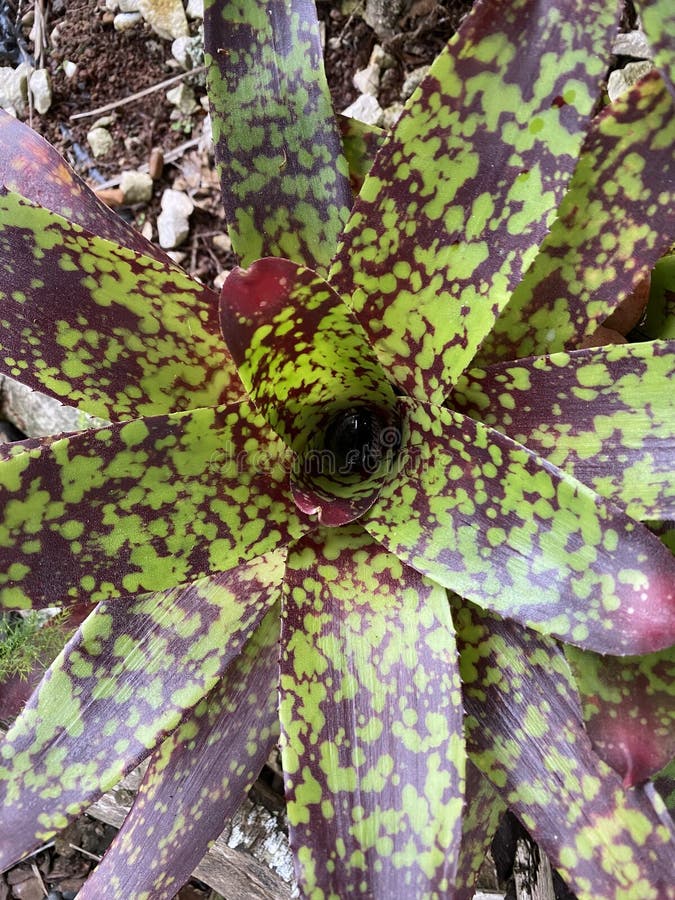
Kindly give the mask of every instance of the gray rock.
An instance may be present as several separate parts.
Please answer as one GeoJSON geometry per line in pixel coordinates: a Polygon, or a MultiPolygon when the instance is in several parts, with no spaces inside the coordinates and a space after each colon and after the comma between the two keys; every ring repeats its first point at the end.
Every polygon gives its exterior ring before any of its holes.
{"type": "Polygon", "coordinates": [[[404,81],[401,91],[401,98],[406,101],[409,98],[429,72],[430,66],[426,65],[413,70],[404,81]]]}
{"type": "Polygon", "coordinates": [[[370,63],[365,69],[356,72],[353,76],[353,83],[360,93],[376,96],[378,92],[381,70],[379,65],[370,63]]]}
{"type": "Polygon", "coordinates": [[[52,98],[51,79],[47,69],[42,68],[32,72],[28,82],[34,108],[39,114],[43,114],[47,112],[51,106],[52,98]]]}
{"type": "Polygon", "coordinates": [[[124,197],[124,203],[131,205],[144,203],[148,203],[152,197],[153,183],[151,176],[147,173],[135,171],[125,171],[121,173],[120,184],[120,188],[124,197]]]}
{"type": "Polygon", "coordinates": [[[77,72],[77,64],[69,60],[64,60],[63,65],[64,73],[67,79],[73,79],[77,72]]]}
{"type": "Polygon", "coordinates": [[[183,192],[167,188],[162,195],[161,206],[162,210],[157,220],[158,239],[160,246],[164,249],[172,249],[177,247],[187,239],[189,231],[189,218],[194,208],[192,200],[183,192]]]}
{"type": "Polygon", "coordinates": [[[191,87],[182,82],[166,92],[166,99],[173,105],[183,114],[188,115],[199,109],[194,92],[191,87]]]}
{"type": "Polygon", "coordinates": [[[188,0],[186,7],[186,14],[189,19],[204,19],[204,0],[188,0]]]}
{"type": "Polygon", "coordinates": [[[184,7],[181,0],[139,0],[139,9],[143,17],[159,37],[168,40],[173,40],[189,33],[188,25],[184,7]]]}
{"type": "Polygon", "coordinates": [[[116,14],[113,20],[113,26],[116,31],[121,32],[127,31],[133,28],[141,21],[142,17],[139,12],[129,12],[116,14]]]}
{"type": "Polygon", "coordinates": [[[375,97],[369,94],[363,94],[353,103],[343,111],[343,115],[371,125],[380,125],[382,121],[383,111],[375,97]]]}
{"type": "Polygon", "coordinates": [[[629,63],[622,69],[611,72],[608,80],[608,84],[607,88],[609,97],[612,102],[628,90],[638,81],[654,68],[650,61],[629,63]]]}
{"type": "Polygon", "coordinates": [[[114,142],[110,133],[106,128],[98,126],[91,129],[87,134],[87,141],[95,158],[99,158],[105,156],[112,150],[114,142]]]}
{"type": "Polygon", "coordinates": [[[621,55],[634,57],[638,59],[653,59],[653,53],[645,35],[641,30],[635,30],[630,32],[618,34],[614,40],[612,47],[612,53],[616,55],[621,55]]]}
{"type": "Polygon", "coordinates": [[[25,111],[28,97],[28,80],[33,70],[28,64],[22,63],[15,69],[8,67],[0,67],[0,106],[7,111],[21,114],[25,111]]]}

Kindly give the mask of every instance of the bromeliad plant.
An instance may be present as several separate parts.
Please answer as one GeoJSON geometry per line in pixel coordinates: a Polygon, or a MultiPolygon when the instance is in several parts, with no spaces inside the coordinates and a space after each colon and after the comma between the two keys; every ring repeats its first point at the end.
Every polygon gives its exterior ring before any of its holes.
{"type": "Polygon", "coordinates": [[[133,809],[81,897],[171,897],[238,804],[280,734],[291,840],[302,890],[307,897],[470,897],[475,874],[505,804],[519,816],[581,898],[672,897],[675,831],[664,802],[648,779],[672,759],[675,619],[673,554],[644,524],[674,516],[672,340],[574,350],[644,278],[672,241],[672,58],[667,49],[665,3],[643,4],[661,70],[592,119],[618,10],[610,2],[479,0],[387,137],[335,125],[323,76],[316,15],[311,2],[207,3],[205,26],[217,157],[234,246],[245,268],[230,273],[219,300],[101,206],[50,147],[10,118],[0,119],[2,372],[100,419],[90,430],[3,448],[0,596],[9,609],[97,601],[0,745],[2,797],[1,861],[6,866],[53,834],[146,756],[151,761],[133,809]],[[363,155],[382,143],[370,171],[363,155]]]}

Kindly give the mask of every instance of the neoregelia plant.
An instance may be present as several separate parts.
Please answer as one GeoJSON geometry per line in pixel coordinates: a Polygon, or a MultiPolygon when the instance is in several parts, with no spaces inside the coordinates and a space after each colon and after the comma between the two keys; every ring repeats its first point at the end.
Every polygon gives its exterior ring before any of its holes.
{"type": "Polygon", "coordinates": [[[387,136],[369,170],[362,156],[349,173],[343,145],[354,159],[379,140],[340,134],[329,105],[312,2],[206,3],[206,45],[217,157],[234,246],[245,266],[229,275],[219,300],[106,210],[45,143],[7,116],[0,119],[0,336],[2,373],[100,419],[97,428],[3,447],[0,594],[5,609],[97,601],[2,742],[0,863],[6,866],[50,836],[147,756],[150,765],[127,822],[80,897],[172,897],[238,804],[280,733],[291,840],[306,897],[471,897],[474,875],[505,804],[518,814],[580,898],[672,897],[675,827],[650,780],[673,756],[674,561],[652,530],[674,517],[672,340],[575,350],[647,275],[672,242],[672,101],[663,3],[642,4],[661,70],[593,119],[618,9],[606,2],[479,0],[387,136]],[[349,185],[364,181],[354,203],[349,185]]]}

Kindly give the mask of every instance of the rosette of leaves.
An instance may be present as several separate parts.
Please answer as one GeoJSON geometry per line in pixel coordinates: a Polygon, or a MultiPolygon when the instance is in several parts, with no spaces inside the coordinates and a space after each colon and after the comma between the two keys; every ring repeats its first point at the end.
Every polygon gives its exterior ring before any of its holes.
{"type": "MultiPolygon", "coordinates": [[[[618,12],[611,4],[480,0],[385,138],[337,126],[328,100],[312,3],[207,3],[205,28],[217,158],[233,243],[245,268],[230,273],[219,300],[107,211],[44,142],[13,120],[0,119],[1,371],[98,419],[98,428],[3,447],[0,597],[9,610],[90,600],[98,604],[68,643],[0,744],[3,866],[39,845],[144,758],[151,760],[134,806],[111,848],[79,896],[168,897],[177,892],[280,738],[291,840],[305,897],[471,897],[474,876],[505,805],[521,819],[580,898],[671,897],[675,835],[666,803],[649,779],[673,757],[674,557],[656,532],[674,515],[672,341],[660,339],[575,351],[640,283],[672,243],[672,100],[667,81],[656,73],[593,118],[618,12]],[[381,143],[371,167],[364,154],[381,143]]],[[[669,62],[662,3],[651,3],[645,20],[665,71],[669,62]]]]}

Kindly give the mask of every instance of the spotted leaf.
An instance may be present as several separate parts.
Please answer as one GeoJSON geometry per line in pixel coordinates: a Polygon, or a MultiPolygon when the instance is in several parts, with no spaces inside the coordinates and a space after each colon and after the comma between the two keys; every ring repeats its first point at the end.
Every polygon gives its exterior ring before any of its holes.
{"type": "Polygon", "coordinates": [[[519,360],[471,370],[461,378],[450,400],[453,407],[512,437],[595,490],[598,494],[620,504],[635,519],[675,517],[675,401],[671,384],[675,375],[675,341],[628,344],[519,360]]]}
{"type": "Polygon", "coordinates": [[[295,502],[307,513],[318,513],[322,523],[339,524],[359,516],[372,502],[390,467],[393,443],[398,436],[394,392],[376,360],[361,326],[329,284],[313,271],[284,259],[269,258],[256,261],[248,270],[236,269],[226,279],[221,296],[221,328],[247,390],[266,420],[300,457],[293,478],[295,502]]]}
{"type": "Polygon", "coordinates": [[[661,78],[655,72],[614,103],[594,123],[570,186],[541,250],[487,337],[477,360],[480,365],[497,360],[550,352],[578,345],[581,339],[592,332],[638,286],[672,242],[675,171],[672,148],[675,125],[675,105],[661,78]]]}
{"type": "Polygon", "coordinates": [[[376,153],[384,141],[386,132],[378,127],[366,124],[352,118],[343,115],[338,117],[338,126],[341,134],[343,150],[348,164],[350,181],[352,188],[356,193],[360,190],[365,179],[372,166],[376,153]]]}
{"type": "Polygon", "coordinates": [[[659,771],[675,756],[675,647],[639,657],[620,658],[600,655],[568,647],[566,651],[581,696],[586,729],[597,753],[619,773],[627,786],[642,783],[659,771]]]}
{"type": "Polygon", "coordinates": [[[232,567],[288,543],[312,526],[300,518],[290,496],[288,451],[245,402],[218,410],[211,409],[129,422],[54,440],[44,439],[38,449],[28,450],[0,463],[0,596],[4,606],[18,608],[58,604],[82,598],[98,601],[110,597],[170,588],[232,567]]]}
{"type": "Polygon", "coordinates": [[[485,863],[487,854],[497,830],[501,818],[506,808],[491,782],[483,776],[471,761],[467,758],[466,769],[466,790],[465,807],[462,819],[462,839],[452,900],[474,900],[477,875],[485,863]]]}
{"type": "Polygon", "coordinates": [[[221,179],[224,206],[235,251],[244,266],[264,256],[284,256],[321,270],[329,266],[352,202],[348,174],[323,68],[323,58],[315,6],[313,0],[249,0],[245,3],[208,1],[205,5],[205,42],[216,157],[221,179]]]}
{"type": "Polygon", "coordinates": [[[376,544],[356,525],[318,532],[295,545],[289,554],[282,605],[282,642],[280,696],[282,747],[291,842],[296,855],[298,873],[306,898],[353,897],[443,896],[451,890],[457,861],[464,781],[464,755],[461,702],[451,617],[445,592],[410,570],[376,544]]]}
{"type": "Polygon", "coordinates": [[[217,297],[176,268],[168,268],[159,261],[94,236],[45,209],[33,205],[14,193],[0,194],[0,364],[0,372],[103,419],[127,419],[231,401],[242,396],[244,391],[218,333],[217,297]]]}
{"type": "Polygon", "coordinates": [[[669,0],[638,0],[636,5],[641,17],[642,25],[655,55],[655,63],[666,80],[673,96],[675,99],[675,54],[672,39],[675,32],[675,11],[669,0]]]}
{"type": "Polygon", "coordinates": [[[278,734],[277,692],[278,676],[277,647],[279,636],[279,608],[276,604],[214,689],[192,710],[190,716],[156,749],[131,810],[106,855],[77,894],[83,900],[98,900],[102,895],[112,900],[147,897],[170,900],[189,878],[211,843],[221,833],[224,824],[236,811],[263,766],[278,734]]]}
{"type": "Polygon", "coordinates": [[[650,337],[659,338],[675,339],[675,254],[669,254],[662,258],[656,265],[652,273],[649,299],[644,330],[650,337]]]}
{"type": "Polygon", "coordinates": [[[641,789],[625,790],[618,775],[594,753],[582,722],[578,698],[563,653],[555,642],[464,603],[455,613],[466,712],[467,747],[474,763],[495,785],[506,802],[545,851],[581,900],[613,900],[639,896],[643,900],[665,900],[672,897],[675,831],[660,800],[652,801],[641,789]]]}
{"type": "Polygon", "coordinates": [[[617,4],[597,0],[581,5],[575,0],[552,3],[531,0],[500,3],[498,16],[493,3],[477,2],[444,52],[438,57],[383,146],[355,204],[330,279],[359,316],[390,376],[411,396],[441,402],[480,345],[534,257],[571,175],[605,67],[601,54],[608,53],[611,28],[616,19],[617,4]]]}
{"type": "Polygon", "coordinates": [[[43,207],[86,229],[90,233],[120,244],[146,256],[152,256],[170,269],[176,268],[166,253],[150,242],[98,199],[94,193],[51,145],[25,124],[0,109],[0,185],[8,191],[16,192],[35,204],[43,207]]]}
{"type": "Polygon", "coordinates": [[[502,434],[458,413],[405,399],[400,403],[406,415],[397,472],[360,522],[384,546],[410,566],[470,600],[545,633],[598,652],[634,654],[657,650],[675,643],[675,559],[652,533],[577,481],[502,434]]]}
{"type": "Polygon", "coordinates": [[[273,552],[231,572],[206,579],[181,589],[99,604],[59,656],[0,745],[0,805],[3,827],[0,837],[0,870],[60,829],[150,753],[211,690],[278,597],[283,573],[283,553],[273,552]]]}

